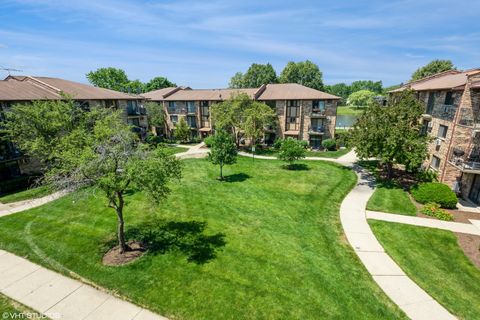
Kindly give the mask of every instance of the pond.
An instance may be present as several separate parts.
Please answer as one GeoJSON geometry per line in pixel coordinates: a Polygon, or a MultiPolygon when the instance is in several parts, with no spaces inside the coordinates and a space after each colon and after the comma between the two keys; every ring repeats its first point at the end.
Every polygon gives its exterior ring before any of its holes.
{"type": "Polygon", "coordinates": [[[336,120],[336,128],[346,128],[353,127],[353,125],[356,121],[358,117],[358,115],[337,115],[336,120]]]}

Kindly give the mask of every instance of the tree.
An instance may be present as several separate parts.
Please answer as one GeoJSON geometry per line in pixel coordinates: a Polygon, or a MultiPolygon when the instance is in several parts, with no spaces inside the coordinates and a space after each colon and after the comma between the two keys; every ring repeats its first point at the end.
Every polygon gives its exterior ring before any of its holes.
{"type": "Polygon", "coordinates": [[[252,103],[252,99],[245,93],[240,93],[240,94],[232,96],[227,100],[215,104],[211,106],[211,115],[217,129],[230,132],[238,148],[240,144],[240,137],[241,139],[240,130],[244,117],[244,113],[248,106],[252,103]]]}
{"type": "Polygon", "coordinates": [[[271,64],[270,63],[264,64],[259,64],[253,63],[249,68],[245,74],[238,72],[231,78],[230,85],[233,88],[255,88],[259,87],[264,84],[276,83],[278,82],[276,73],[271,64]]]}
{"type": "Polygon", "coordinates": [[[348,100],[348,104],[357,107],[363,107],[371,105],[374,101],[374,97],[377,95],[375,93],[368,90],[359,90],[361,91],[354,92],[349,96],[348,100]]]}
{"type": "Polygon", "coordinates": [[[306,153],[305,146],[301,141],[289,137],[281,142],[278,157],[279,159],[288,163],[288,167],[289,169],[293,168],[294,162],[299,160],[305,158],[306,153]]]}
{"type": "Polygon", "coordinates": [[[427,147],[428,137],[420,134],[421,126],[419,120],[424,110],[423,104],[417,100],[413,91],[406,90],[398,95],[391,98],[389,106],[385,108],[375,104],[371,105],[358,119],[350,133],[350,143],[356,150],[358,156],[363,159],[367,159],[373,157],[379,159],[386,169],[388,179],[392,178],[394,164],[403,164],[408,171],[414,171],[418,169],[427,155],[427,147]]]}
{"type": "Polygon", "coordinates": [[[452,70],[456,70],[456,68],[453,64],[451,60],[434,60],[432,61],[426,65],[417,69],[412,75],[411,81],[415,81],[438,73],[447,71],[452,70]]]}
{"type": "Polygon", "coordinates": [[[175,129],[174,134],[176,138],[177,139],[181,142],[185,142],[189,141],[191,134],[190,129],[187,123],[186,122],[184,117],[181,117],[178,123],[175,125],[175,129]]]}
{"type": "Polygon", "coordinates": [[[37,105],[39,114],[48,114],[50,118],[46,118],[40,123],[36,113],[28,113],[25,109],[34,109],[27,105],[15,105],[7,114],[7,132],[12,140],[28,154],[48,163],[43,182],[59,189],[77,190],[88,186],[102,191],[108,200],[109,207],[113,208],[117,216],[117,229],[118,243],[121,254],[129,250],[124,231],[124,196],[127,188],[145,191],[147,198],[156,205],[170,193],[168,183],[173,179],[181,177],[181,163],[174,157],[169,155],[161,148],[151,150],[145,145],[139,142],[137,135],[133,133],[130,126],[123,122],[120,112],[103,108],[95,108],[88,112],[76,107],[72,101],[49,101],[37,105]],[[52,153],[46,157],[44,153],[38,153],[38,145],[44,145],[52,153]],[[17,130],[32,123],[39,124],[26,132],[17,130]],[[33,136],[40,137],[35,144],[26,142],[33,136]],[[14,116],[22,113],[25,117],[14,116]],[[64,113],[54,112],[61,109],[64,113]]]}
{"type": "Polygon", "coordinates": [[[229,88],[234,88],[236,89],[245,87],[243,83],[244,81],[244,76],[242,72],[237,72],[231,79],[229,83],[229,88]]]}
{"type": "Polygon", "coordinates": [[[279,81],[281,83],[296,83],[312,88],[319,90],[323,90],[323,86],[322,73],[317,65],[308,60],[296,63],[291,61],[287,63],[287,64],[280,74],[279,81]]]}
{"type": "Polygon", "coordinates": [[[174,87],[178,86],[174,83],[170,81],[165,77],[156,77],[152,79],[149,82],[144,85],[144,92],[148,92],[164,88],[173,87],[174,87]]]}
{"type": "Polygon", "coordinates": [[[207,160],[211,162],[216,165],[218,164],[220,169],[220,175],[219,179],[222,180],[224,179],[223,174],[223,165],[230,165],[236,163],[237,151],[235,144],[232,139],[230,134],[222,130],[217,130],[215,134],[212,139],[212,144],[210,150],[207,160]]]}
{"type": "Polygon", "coordinates": [[[88,72],[86,76],[90,83],[95,86],[99,87],[118,91],[125,92],[126,89],[130,81],[127,76],[124,70],[111,67],[105,68],[100,68],[95,71],[88,72]]]}
{"type": "Polygon", "coordinates": [[[148,120],[149,124],[155,128],[156,131],[158,127],[159,128],[164,127],[165,122],[166,118],[166,115],[161,104],[154,102],[149,102],[145,103],[145,107],[147,111],[148,120]]]}
{"type": "Polygon", "coordinates": [[[244,135],[250,139],[250,142],[253,146],[259,138],[263,137],[265,128],[274,124],[276,117],[275,111],[264,103],[256,101],[251,101],[246,108],[245,108],[240,126],[243,131],[244,135]]]}
{"type": "Polygon", "coordinates": [[[128,93],[139,94],[145,92],[144,89],[144,85],[141,81],[137,79],[138,80],[129,81],[126,85],[124,92],[128,93]]]}
{"type": "Polygon", "coordinates": [[[351,93],[351,87],[348,85],[344,83],[337,83],[339,84],[330,85],[326,85],[324,86],[324,90],[328,93],[338,96],[342,98],[341,103],[342,105],[346,103],[348,97],[351,93]]]}
{"type": "Polygon", "coordinates": [[[377,94],[382,94],[383,92],[383,86],[382,81],[376,81],[376,82],[369,80],[357,80],[359,81],[354,81],[350,86],[350,91],[351,93],[356,92],[362,90],[368,90],[373,92],[377,94]]]}

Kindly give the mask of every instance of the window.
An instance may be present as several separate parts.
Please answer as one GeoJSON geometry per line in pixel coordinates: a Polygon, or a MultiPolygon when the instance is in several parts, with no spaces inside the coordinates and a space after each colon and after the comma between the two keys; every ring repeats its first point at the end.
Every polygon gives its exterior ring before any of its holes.
{"type": "Polygon", "coordinates": [[[169,101],[168,104],[168,112],[171,113],[175,113],[176,111],[176,102],[174,101],[169,101]]]}
{"type": "Polygon", "coordinates": [[[446,138],[448,127],[449,126],[441,125],[440,124],[438,131],[437,137],[440,138],[446,138]]]}
{"type": "Polygon", "coordinates": [[[318,119],[314,118],[312,119],[311,120],[311,130],[315,132],[323,132],[324,130],[324,123],[323,119],[318,119]]]}
{"type": "Polygon", "coordinates": [[[193,101],[187,101],[187,113],[196,113],[196,109],[195,102],[193,101]]]}
{"type": "Polygon", "coordinates": [[[86,111],[90,111],[90,105],[88,101],[82,101],[76,100],[74,103],[75,106],[82,109],[82,110],[86,111]]]}
{"type": "Polygon", "coordinates": [[[435,102],[435,92],[430,92],[429,94],[427,106],[426,114],[432,114],[435,102]]]}
{"type": "Polygon", "coordinates": [[[321,147],[322,137],[320,136],[311,136],[310,139],[310,147],[314,149],[320,149],[321,147]]]}
{"type": "Polygon", "coordinates": [[[435,169],[439,169],[440,165],[440,161],[441,161],[439,157],[435,156],[432,156],[431,165],[431,167],[435,169]]]}
{"type": "Polygon", "coordinates": [[[269,106],[271,109],[275,110],[276,108],[276,101],[274,100],[268,100],[270,101],[266,101],[265,104],[269,106]]]}
{"type": "Polygon", "coordinates": [[[201,121],[201,126],[206,128],[210,127],[209,118],[209,105],[208,101],[201,101],[200,103],[201,121]]]}
{"type": "Polygon", "coordinates": [[[171,122],[175,125],[178,121],[178,116],[176,115],[171,115],[170,118],[171,122]]]}
{"type": "Polygon", "coordinates": [[[128,123],[136,127],[139,127],[140,126],[140,122],[138,118],[130,118],[132,119],[128,119],[128,123]]]}
{"type": "Polygon", "coordinates": [[[325,110],[325,101],[323,100],[314,100],[312,103],[312,111],[315,112],[320,112],[325,110]]]}
{"type": "Polygon", "coordinates": [[[196,125],[196,117],[194,116],[187,116],[187,124],[188,124],[190,128],[194,128],[198,127],[196,125]]]}
{"type": "Polygon", "coordinates": [[[445,98],[445,103],[443,104],[448,105],[452,105],[454,104],[453,93],[454,92],[449,91],[448,93],[447,91],[445,98]]]}

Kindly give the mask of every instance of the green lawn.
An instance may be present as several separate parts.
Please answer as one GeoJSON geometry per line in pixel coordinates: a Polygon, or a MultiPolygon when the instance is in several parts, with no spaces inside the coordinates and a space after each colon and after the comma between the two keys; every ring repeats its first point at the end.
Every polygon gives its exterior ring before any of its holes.
{"type": "MultiPolygon", "coordinates": [[[[338,158],[346,154],[352,150],[347,148],[346,149],[342,149],[334,151],[309,151],[311,150],[306,151],[306,156],[309,157],[330,158],[338,158]]],[[[256,149],[255,154],[256,155],[270,156],[277,157],[278,153],[278,151],[272,148],[266,148],[264,149],[256,149]]],[[[250,153],[252,152],[247,149],[243,150],[250,153]]]]}
{"type": "Polygon", "coordinates": [[[165,148],[168,154],[172,154],[171,155],[188,151],[188,148],[184,147],[174,146],[167,146],[165,148]]]}
{"type": "Polygon", "coordinates": [[[367,204],[367,210],[378,211],[405,215],[416,216],[417,211],[415,206],[410,199],[408,193],[401,188],[397,186],[390,184],[382,184],[380,183],[372,196],[369,200],[367,204]]]}
{"type": "Polygon", "coordinates": [[[474,266],[458,245],[456,237],[452,232],[436,229],[413,226],[370,220],[369,222],[375,234],[385,248],[387,252],[415,282],[451,312],[462,319],[480,319],[480,270],[474,266]]]}
{"type": "Polygon", "coordinates": [[[347,106],[340,106],[338,107],[337,108],[337,115],[361,115],[364,111],[365,110],[364,108],[360,108],[347,106]]]}
{"type": "MultiPolygon", "coordinates": [[[[0,293],[0,315],[1,319],[21,319],[20,313],[28,313],[28,316],[30,316],[30,319],[40,319],[41,317],[34,312],[30,309],[22,305],[15,301],[0,293]]],[[[26,315],[24,318],[27,319],[26,315]]]]}
{"type": "Polygon", "coordinates": [[[5,203],[9,203],[14,202],[31,199],[38,198],[45,196],[51,193],[51,189],[50,191],[46,186],[41,186],[34,188],[25,190],[14,193],[8,194],[1,196],[0,197],[0,202],[5,203]]]}
{"type": "Polygon", "coordinates": [[[406,318],[403,314],[383,293],[375,284],[344,238],[339,219],[339,203],[355,184],[356,176],[351,170],[326,162],[304,162],[303,170],[284,170],[280,161],[260,160],[253,162],[247,158],[239,158],[236,165],[226,167],[227,182],[217,181],[218,169],[203,159],[185,160],[184,179],[179,183],[174,183],[170,198],[156,210],[146,201],[142,193],[134,193],[126,197],[126,220],[127,232],[152,243],[154,250],[137,261],[120,267],[106,267],[101,264],[101,258],[115,238],[116,219],[113,210],[106,207],[104,197],[79,198],[72,194],[38,208],[0,218],[0,247],[51,268],[65,272],[61,265],[87,279],[112,290],[165,316],[177,319],[316,319],[325,318],[348,319],[387,319],[406,318]],[[171,223],[157,222],[162,217],[171,223]],[[216,248],[216,258],[212,254],[211,248],[216,248]],[[49,260],[41,259],[41,255],[49,256],[49,260]]]}

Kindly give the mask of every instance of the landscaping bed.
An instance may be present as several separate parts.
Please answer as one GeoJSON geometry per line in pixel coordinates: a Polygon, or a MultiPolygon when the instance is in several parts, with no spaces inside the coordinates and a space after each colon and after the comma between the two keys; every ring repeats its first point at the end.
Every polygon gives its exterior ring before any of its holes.
{"type": "Polygon", "coordinates": [[[254,161],[240,157],[237,164],[225,168],[225,182],[217,181],[218,168],[203,160],[197,159],[185,160],[184,179],[173,186],[169,199],[156,209],[149,204],[142,193],[131,192],[126,198],[125,214],[127,238],[141,240],[148,245],[149,250],[137,260],[121,266],[110,267],[102,264],[102,258],[115,242],[116,217],[101,194],[82,197],[72,194],[38,208],[0,218],[0,247],[63,273],[62,266],[91,281],[169,318],[182,319],[310,319],[328,318],[349,319],[393,319],[406,317],[385,295],[368,274],[344,238],[339,219],[339,203],[355,184],[356,176],[352,171],[332,163],[307,161],[302,162],[304,170],[285,170],[281,161],[254,161]]]}
{"type": "MultiPolygon", "coordinates": [[[[480,269],[473,263],[473,259],[469,259],[459,245],[456,235],[450,231],[371,220],[369,220],[369,224],[386,251],[405,272],[422,288],[452,313],[462,319],[480,319],[480,305],[477,300],[480,295],[480,269]]],[[[469,239],[467,243],[474,243],[469,239]]]]}

